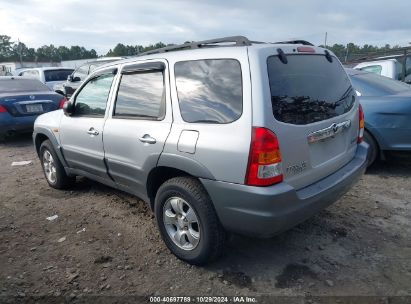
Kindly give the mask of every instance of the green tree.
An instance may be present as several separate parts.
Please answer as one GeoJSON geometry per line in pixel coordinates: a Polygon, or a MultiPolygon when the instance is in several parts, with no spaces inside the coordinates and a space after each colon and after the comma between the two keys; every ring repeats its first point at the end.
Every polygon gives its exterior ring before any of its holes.
{"type": "Polygon", "coordinates": [[[6,60],[12,55],[13,49],[13,42],[11,42],[11,37],[6,35],[0,35],[0,61],[2,61],[6,60]]]}

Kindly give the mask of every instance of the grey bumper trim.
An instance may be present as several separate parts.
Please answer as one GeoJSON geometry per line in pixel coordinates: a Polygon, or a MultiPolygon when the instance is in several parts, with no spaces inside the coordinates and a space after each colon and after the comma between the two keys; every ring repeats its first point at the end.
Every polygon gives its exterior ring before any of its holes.
{"type": "Polygon", "coordinates": [[[355,157],[348,163],[337,171],[325,178],[311,185],[297,191],[288,184],[283,183],[269,187],[254,187],[205,179],[200,179],[211,197],[218,216],[223,226],[230,231],[248,235],[263,237],[269,237],[286,230],[307,219],[336,201],[352,187],[361,177],[366,170],[368,145],[363,143],[358,146],[355,157]]]}

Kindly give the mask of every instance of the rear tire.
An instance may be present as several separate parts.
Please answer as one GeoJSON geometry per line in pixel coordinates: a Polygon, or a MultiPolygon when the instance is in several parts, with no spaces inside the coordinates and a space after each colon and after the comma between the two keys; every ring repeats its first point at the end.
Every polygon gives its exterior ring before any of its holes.
{"type": "Polygon", "coordinates": [[[378,145],[371,134],[367,131],[364,131],[364,141],[369,145],[368,156],[368,164],[367,166],[369,167],[376,161],[379,151],[378,145]]]}
{"type": "Polygon", "coordinates": [[[155,215],[162,239],[171,252],[180,259],[190,264],[199,265],[205,264],[216,259],[222,254],[225,241],[225,232],[219,221],[211,200],[207,193],[199,181],[190,177],[177,177],[169,180],[161,185],[156,195],[154,207],[155,215]]]}
{"type": "Polygon", "coordinates": [[[59,189],[65,189],[69,187],[74,184],[75,180],[75,176],[68,176],[65,171],[63,166],[60,161],[54,149],[52,144],[49,140],[45,140],[41,145],[39,151],[39,155],[44,174],[48,183],[52,188],[59,189]]]}

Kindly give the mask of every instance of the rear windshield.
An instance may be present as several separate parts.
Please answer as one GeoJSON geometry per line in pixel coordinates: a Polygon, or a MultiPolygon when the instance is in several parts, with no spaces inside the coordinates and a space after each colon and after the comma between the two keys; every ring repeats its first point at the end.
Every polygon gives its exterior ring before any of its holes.
{"type": "Polygon", "coordinates": [[[63,69],[59,70],[46,70],[44,71],[45,79],[46,82],[55,81],[63,81],[67,80],[68,76],[71,75],[74,70],[72,69],[63,69]]]}
{"type": "Polygon", "coordinates": [[[51,90],[45,85],[38,80],[32,79],[25,79],[11,78],[7,78],[9,79],[4,79],[0,80],[0,93],[4,93],[25,92],[47,91],[51,90]]]}
{"type": "Polygon", "coordinates": [[[291,124],[302,125],[308,124],[332,118],[343,114],[347,112],[353,107],[355,100],[355,92],[352,87],[349,78],[336,58],[333,56],[331,64],[324,55],[287,55],[287,63],[283,63],[278,56],[272,56],[267,59],[269,81],[271,93],[271,99],[273,114],[275,118],[279,121],[291,124]]]}
{"type": "Polygon", "coordinates": [[[376,75],[372,73],[362,73],[360,74],[351,75],[351,79],[355,89],[359,91],[363,96],[375,96],[392,95],[404,92],[411,92],[411,86],[402,82],[395,80],[393,80],[387,77],[376,75]]]}

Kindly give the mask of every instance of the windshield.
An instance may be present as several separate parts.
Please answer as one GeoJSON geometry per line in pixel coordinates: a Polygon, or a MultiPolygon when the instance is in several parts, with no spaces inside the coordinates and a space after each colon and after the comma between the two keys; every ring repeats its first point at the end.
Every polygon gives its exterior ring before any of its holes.
{"type": "Polygon", "coordinates": [[[351,75],[351,79],[356,90],[360,92],[362,96],[373,96],[394,95],[400,93],[406,92],[411,90],[411,86],[402,82],[391,79],[387,77],[381,76],[371,73],[361,73],[359,74],[351,75]]]}
{"type": "Polygon", "coordinates": [[[267,61],[273,115],[279,121],[287,123],[301,125],[308,124],[332,118],[343,114],[347,112],[352,108],[355,101],[355,92],[352,87],[349,79],[338,60],[334,56],[332,62],[329,62],[324,55],[287,55],[287,63],[283,63],[278,56],[270,56],[267,61]]]}
{"type": "Polygon", "coordinates": [[[9,78],[7,79],[1,79],[0,82],[0,94],[3,93],[26,92],[49,91],[51,90],[45,85],[38,80],[32,79],[23,79],[13,78],[9,78]]]}
{"type": "Polygon", "coordinates": [[[71,75],[74,70],[75,69],[60,69],[58,70],[46,70],[44,71],[45,79],[46,82],[55,81],[65,81],[69,75],[71,75]]]}

